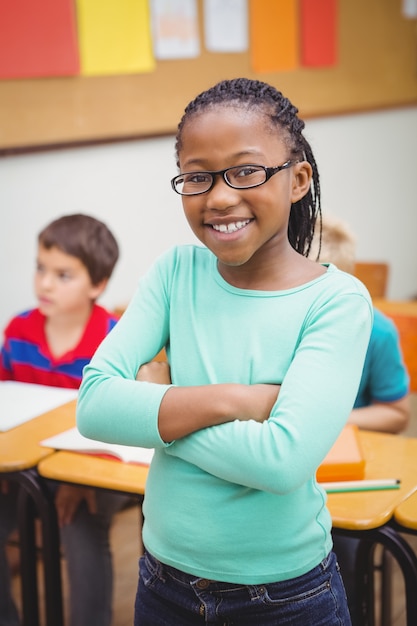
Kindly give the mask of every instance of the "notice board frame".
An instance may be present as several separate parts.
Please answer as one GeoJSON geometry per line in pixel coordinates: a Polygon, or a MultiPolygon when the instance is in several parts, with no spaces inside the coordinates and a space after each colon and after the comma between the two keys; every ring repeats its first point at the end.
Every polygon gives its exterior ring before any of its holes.
{"type": "MultiPolygon", "coordinates": [[[[280,73],[255,73],[251,67],[250,52],[227,54],[209,52],[203,48],[199,57],[193,59],[156,61],[156,71],[144,74],[89,77],[82,76],[40,79],[0,81],[0,155],[76,145],[103,143],[173,134],[186,104],[197,94],[219,80],[241,76],[263,80],[276,86],[297,105],[303,118],[335,115],[413,105],[417,104],[417,20],[407,20],[401,15],[401,2],[389,0],[339,0],[339,48],[337,65],[324,68],[304,68],[280,73]]],[[[199,6],[201,40],[203,45],[202,0],[198,0],[199,6]]]]}

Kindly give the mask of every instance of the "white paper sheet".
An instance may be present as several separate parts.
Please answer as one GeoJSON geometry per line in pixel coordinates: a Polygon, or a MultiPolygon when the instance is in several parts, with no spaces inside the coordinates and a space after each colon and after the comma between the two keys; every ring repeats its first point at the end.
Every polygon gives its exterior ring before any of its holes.
{"type": "Polygon", "coordinates": [[[248,48],[248,13],[247,0],[205,0],[204,5],[204,20],[205,46],[209,51],[214,52],[237,53],[246,51],[248,48]]]}
{"type": "Polygon", "coordinates": [[[78,390],[61,388],[10,381],[0,381],[0,432],[4,432],[57,407],[77,398],[78,390]]]}
{"type": "Polygon", "coordinates": [[[196,0],[151,0],[151,17],[153,38],[154,54],[155,58],[162,60],[186,58],[190,58],[198,56],[200,51],[196,0]]]}

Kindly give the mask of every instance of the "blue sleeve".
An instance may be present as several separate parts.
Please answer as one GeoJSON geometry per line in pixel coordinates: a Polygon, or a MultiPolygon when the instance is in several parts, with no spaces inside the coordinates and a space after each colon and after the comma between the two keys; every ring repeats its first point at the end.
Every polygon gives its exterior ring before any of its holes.
{"type": "Polygon", "coordinates": [[[375,310],[374,322],[369,345],[366,357],[359,391],[355,403],[355,408],[367,406],[375,402],[394,402],[406,396],[409,390],[409,376],[404,363],[399,340],[399,335],[394,322],[380,312],[375,310]]]}
{"type": "Polygon", "coordinates": [[[11,369],[10,354],[7,350],[6,343],[2,347],[0,353],[0,380],[9,380],[11,377],[11,369]]]}
{"type": "Polygon", "coordinates": [[[13,321],[13,319],[7,326],[4,331],[3,345],[1,346],[0,353],[0,380],[11,380],[13,377],[13,371],[12,354],[9,333],[9,329],[13,321]]]}

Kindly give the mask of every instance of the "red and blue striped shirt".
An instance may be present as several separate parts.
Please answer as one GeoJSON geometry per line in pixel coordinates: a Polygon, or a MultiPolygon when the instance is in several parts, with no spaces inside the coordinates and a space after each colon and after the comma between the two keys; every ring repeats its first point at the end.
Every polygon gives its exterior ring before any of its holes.
{"type": "Polygon", "coordinates": [[[95,304],[80,341],[73,349],[57,358],[50,351],[46,337],[45,328],[46,317],[36,308],[22,313],[12,319],[7,326],[4,332],[4,341],[0,355],[0,380],[12,380],[68,388],[78,388],[81,383],[83,368],[90,360],[100,343],[115,325],[118,318],[99,305],[95,304]]]}

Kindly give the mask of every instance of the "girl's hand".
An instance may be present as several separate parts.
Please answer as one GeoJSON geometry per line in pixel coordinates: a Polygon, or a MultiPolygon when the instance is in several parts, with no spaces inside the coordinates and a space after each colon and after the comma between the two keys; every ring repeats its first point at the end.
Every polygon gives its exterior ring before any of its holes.
{"type": "Polygon", "coordinates": [[[171,383],[170,368],[167,362],[152,361],[142,365],[139,369],[136,376],[136,380],[141,381],[154,383],[159,384],[163,384],[170,385],[171,383]]]}

